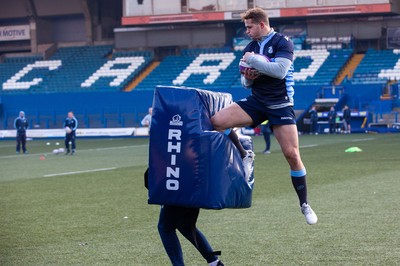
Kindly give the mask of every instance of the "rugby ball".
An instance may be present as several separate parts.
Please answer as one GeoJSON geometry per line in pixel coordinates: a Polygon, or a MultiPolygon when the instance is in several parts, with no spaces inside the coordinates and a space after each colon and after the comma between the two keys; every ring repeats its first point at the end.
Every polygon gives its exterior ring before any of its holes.
{"type": "Polygon", "coordinates": [[[72,132],[71,128],[67,127],[65,127],[66,134],[67,132],[68,134],[72,132]]]}
{"type": "MultiPolygon", "coordinates": [[[[254,70],[256,68],[254,68],[249,64],[242,60],[240,60],[239,65],[239,70],[241,73],[246,71],[248,69],[254,70]]],[[[259,54],[255,54],[253,55],[261,58],[263,58],[261,59],[266,61],[264,62],[269,62],[271,61],[267,56],[259,54]]]]}
{"type": "Polygon", "coordinates": [[[240,60],[239,65],[239,71],[242,73],[248,70],[249,69],[255,70],[254,69],[251,65],[250,65],[245,62],[246,61],[240,60]]]}

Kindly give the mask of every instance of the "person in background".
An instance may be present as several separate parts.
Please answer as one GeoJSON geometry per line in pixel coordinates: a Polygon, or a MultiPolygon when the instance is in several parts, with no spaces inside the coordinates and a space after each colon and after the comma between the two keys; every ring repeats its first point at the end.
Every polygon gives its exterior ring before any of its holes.
{"type": "Polygon", "coordinates": [[[151,107],[149,108],[148,109],[148,113],[141,121],[141,125],[144,127],[149,127],[149,129],[151,125],[152,111],[152,107],[151,107]]]}
{"type": "Polygon", "coordinates": [[[260,128],[263,135],[265,141],[266,147],[264,151],[261,152],[264,154],[270,154],[271,140],[271,134],[272,132],[269,123],[268,119],[260,124],[260,128]]]}
{"type": "Polygon", "coordinates": [[[26,130],[28,129],[29,125],[27,119],[26,119],[24,111],[20,111],[18,116],[14,121],[14,127],[16,130],[16,143],[17,141],[16,149],[16,153],[19,154],[21,150],[21,146],[22,146],[22,150],[25,155],[27,153],[26,144],[26,130]]]}
{"type": "Polygon", "coordinates": [[[350,109],[346,104],[343,109],[343,133],[351,133],[351,111],[350,109]]]}
{"type": "Polygon", "coordinates": [[[309,112],[310,114],[310,119],[311,125],[310,134],[313,134],[318,135],[318,129],[317,131],[318,121],[318,113],[315,106],[313,106],[309,112]]]}
{"type": "MultiPolygon", "coordinates": [[[[172,265],[175,266],[185,266],[182,249],[176,230],[178,230],[200,253],[207,262],[209,266],[224,266],[224,264],[219,260],[217,255],[221,255],[221,251],[214,251],[203,233],[198,229],[196,225],[200,210],[201,208],[166,205],[162,205],[160,211],[158,226],[158,231],[163,245],[172,265]]],[[[148,168],[144,174],[144,185],[148,190],[148,168]]]]}
{"type": "Polygon", "coordinates": [[[214,251],[203,233],[198,229],[196,225],[200,210],[199,208],[192,208],[176,206],[164,205],[161,207],[158,225],[158,229],[161,240],[171,262],[174,265],[185,266],[181,246],[176,231],[177,230],[196,248],[207,262],[209,266],[223,266],[224,264],[218,259],[217,255],[221,255],[219,251],[214,251]]]}
{"type": "Polygon", "coordinates": [[[334,107],[332,106],[330,109],[330,111],[328,113],[329,132],[330,134],[334,134],[336,131],[336,112],[334,107]]]}
{"type": "Polygon", "coordinates": [[[67,117],[65,120],[63,126],[66,132],[65,139],[65,145],[66,151],[65,155],[69,154],[74,155],[76,151],[76,130],[78,126],[78,122],[74,115],[72,111],[69,111],[67,117]],[[71,144],[71,150],[70,147],[70,142],[71,144]]]}

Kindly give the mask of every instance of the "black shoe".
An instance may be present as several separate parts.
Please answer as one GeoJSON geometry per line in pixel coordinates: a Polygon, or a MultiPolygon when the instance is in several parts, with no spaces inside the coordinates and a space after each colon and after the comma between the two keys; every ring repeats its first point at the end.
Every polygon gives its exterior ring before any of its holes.
{"type": "Polygon", "coordinates": [[[71,152],[68,151],[64,154],[67,155],[71,152]]]}
{"type": "Polygon", "coordinates": [[[224,264],[220,261],[218,261],[217,266],[224,266],[224,264]]]}
{"type": "Polygon", "coordinates": [[[75,153],[74,149],[71,153],[71,155],[74,155],[75,153]]]}

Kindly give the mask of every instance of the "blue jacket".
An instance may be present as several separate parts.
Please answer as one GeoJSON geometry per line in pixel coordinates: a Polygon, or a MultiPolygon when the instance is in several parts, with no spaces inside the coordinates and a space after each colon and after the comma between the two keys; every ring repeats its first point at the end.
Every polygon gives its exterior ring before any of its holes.
{"type": "Polygon", "coordinates": [[[22,117],[18,116],[14,121],[14,127],[17,131],[18,134],[25,134],[27,129],[29,125],[27,119],[24,117],[22,117]]]}

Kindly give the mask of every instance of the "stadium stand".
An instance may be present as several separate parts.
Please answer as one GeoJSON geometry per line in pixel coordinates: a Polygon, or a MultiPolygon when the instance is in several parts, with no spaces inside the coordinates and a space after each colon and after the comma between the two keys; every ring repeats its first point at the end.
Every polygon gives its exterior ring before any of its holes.
{"type": "MultiPolygon", "coordinates": [[[[46,60],[38,56],[6,58],[0,65],[0,81],[3,85],[2,93],[23,93],[24,91],[13,83],[6,82],[19,71],[20,73],[13,79],[20,83],[31,81],[35,78],[43,79],[40,83],[29,87],[29,93],[100,91],[120,91],[150,64],[155,57],[152,51],[118,51],[113,53],[113,46],[83,46],[59,48],[55,54],[46,60]],[[54,62],[41,66],[37,61],[54,62]],[[28,65],[38,64],[32,68],[24,69],[28,65]]],[[[240,76],[237,70],[237,66],[241,56],[241,51],[232,51],[226,48],[200,48],[195,49],[184,49],[180,55],[166,57],[134,90],[153,90],[156,85],[162,84],[192,87],[200,87],[211,90],[215,90],[240,86],[240,76]]],[[[295,54],[295,76],[296,86],[318,85],[323,86],[331,85],[352,54],[352,49],[320,49],[316,50],[298,50],[295,54]]],[[[353,77],[344,81],[354,84],[383,84],[388,81],[400,79],[399,49],[378,51],[370,49],[354,72],[353,77]]]]}
{"type": "MultiPolygon", "coordinates": [[[[28,64],[34,62],[31,57],[17,57],[13,58],[6,58],[5,62],[0,64],[0,83],[3,84],[11,77],[13,76],[21,70],[28,64]]],[[[1,92],[3,93],[7,92],[2,88],[4,88],[4,84],[1,89],[2,89],[1,92]]],[[[20,92],[20,90],[16,89],[12,92],[16,93],[20,92]]]]}
{"type": "Polygon", "coordinates": [[[211,90],[217,90],[223,88],[229,88],[235,85],[240,75],[238,71],[238,64],[241,56],[241,52],[233,52],[224,48],[219,49],[215,48],[209,49],[187,49],[182,51],[182,55],[178,56],[169,56],[164,59],[158,67],[154,70],[137,86],[135,90],[153,90],[156,85],[164,84],[165,85],[173,85],[191,87],[196,87],[211,90]]]}
{"type": "Polygon", "coordinates": [[[334,49],[330,50],[322,49],[316,50],[304,50],[296,51],[294,64],[295,70],[295,80],[297,85],[331,85],[341,69],[346,63],[353,51],[352,49],[334,49]]]}
{"type": "Polygon", "coordinates": [[[326,3],[311,1],[281,1],[273,7],[269,1],[249,1],[233,5],[228,1],[221,1],[213,9],[191,6],[197,2],[176,1],[173,15],[163,13],[173,5],[165,1],[142,13],[143,1],[125,1],[51,0],[45,5],[40,1],[11,2],[1,10],[2,30],[0,48],[0,126],[10,127],[9,121],[21,107],[29,113],[33,123],[42,127],[56,127],[68,109],[74,109],[81,121],[81,126],[90,127],[126,126],[139,124],[138,118],[145,114],[152,100],[152,94],[156,85],[176,85],[231,93],[235,101],[250,93],[242,88],[237,67],[245,45],[250,41],[238,15],[248,7],[261,6],[266,9],[275,8],[286,11],[292,8],[311,8],[319,11],[334,8],[338,14],[327,14],[317,20],[288,13],[278,21],[271,16],[271,22],[275,29],[291,38],[295,47],[295,111],[304,111],[318,98],[339,98],[338,109],[342,103],[342,94],[347,94],[346,102],[351,108],[375,112],[389,112],[400,107],[399,91],[400,67],[398,37],[396,33],[400,25],[398,20],[399,6],[387,0],[367,1],[343,1],[326,3]],[[199,23],[177,19],[181,17],[193,16],[199,23]],[[386,11],[379,15],[379,20],[372,19],[380,9],[383,4],[386,11]],[[225,12],[223,17],[211,19],[210,15],[216,15],[215,11],[225,12]],[[364,11],[346,9],[349,4],[364,11]],[[18,33],[21,39],[14,39],[13,33],[18,33]]]}
{"type": "MultiPolygon", "coordinates": [[[[46,60],[38,56],[15,57],[7,57],[0,65],[0,75],[1,93],[4,99],[15,94],[16,105],[23,105],[25,110],[30,114],[31,124],[39,128],[60,128],[66,112],[70,109],[74,109],[76,114],[80,119],[80,127],[121,127],[137,125],[142,115],[137,108],[137,104],[126,95],[122,98],[132,101],[130,105],[121,100],[121,95],[102,95],[101,92],[119,92],[153,60],[153,51],[118,51],[113,53],[113,46],[93,46],[65,47],[59,48],[55,54],[46,60]],[[116,103],[105,103],[98,97],[109,96],[110,102],[114,99],[116,103]],[[121,108],[118,103],[124,103],[121,108]],[[37,81],[36,85],[30,82],[37,81]],[[93,95],[86,94],[92,91],[93,95]],[[110,86],[113,81],[115,86],[110,86]],[[86,99],[82,103],[81,98],[86,99]],[[84,82],[89,85],[85,87],[84,82]],[[100,106],[92,102],[97,102],[100,106]]],[[[8,109],[4,111],[2,125],[3,129],[12,128],[12,121],[16,109],[9,105],[8,109]]],[[[141,101],[146,104],[146,108],[151,104],[151,100],[141,101]]]]}
{"type": "MultiPolygon", "coordinates": [[[[86,92],[122,92],[126,86],[134,81],[136,77],[153,62],[155,57],[152,51],[113,51],[114,47],[110,45],[96,46],[64,47],[58,49],[56,53],[46,60],[38,56],[16,57],[7,57],[0,65],[0,81],[3,85],[1,94],[81,93],[86,92]],[[8,82],[12,76],[20,88],[8,82]],[[37,85],[25,84],[40,79],[37,85]],[[24,89],[27,85],[29,90],[24,89]]],[[[132,91],[139,93],[145,91],[152,93],[156,85],[171,85],[192,87],[216,91],[229,91],[237,99],[245,96],[246,92],[241,86],[237,65],[243,53],[226,47],[220,48],[206,48],[184,49],[180,55],[174,55],[165,57],[156,68],[147,75],[132,91]]],[[[353,49],[319,49],[317,50],[296,50],[294,63],[295,67],[296,92],[295,97],[296,107],[300,109],[307,109],[324,87],[331,86],[341,70],[347,63],[353,52],[353,49]]],[[[379,51],[370,49],[356,69],[353,77],[344,81],[355,85],[370,84],[385,84],[389,81],[399,79],[400,73],[397,64],[399,60],[399,50],[391,50],[379,51]]],[[[88,108],[78,111],[83,119],[81,125],[85,127],[103,127],[132,125],[132,121],[139,119],[129,114],[135,110],[114,107],[99,109],[89,105],[88,108]]],[[[46,110],[42,107],[31,112],[35,114],[34,123],[47,128],[55,126],[64,115],[65,108],[46,110]]],[[[361,100],[352,96],[348,98],[356,106],[361,101],[379,101],[379,94],[361,100]]],[[[6,120],[3,127],[10,125],[6,120]]]]}
{"type": "MultiPolygon", "coordinates": [[[[183,51],[181,56],[170,56],[164,59],[158,67],[141,83],[136,88],[136,90],[145,90],[152,89],[159,84],[166,84],[181,85],[189,87],[199,87],[211,90],[217,90],[222,88],[241,87],[240,80],[240,76],[237,70],[238,63],[242,55],[241,51],[231,51],[211,49],[187,49],[183,51]],[[207,66],[213,67],[219,66],[214,76],[207,78],[208,72],[203,73],[202,70],[207,70],[207,66]],[[229,63],[226,68],[219,64],[225,57],[229,63]],[[228,60],[232,57],[234,54],[234,60],[228,60]]],[[[295,79],[298,85],[331,85],[336,76],[352,54],[352,49],[334,50],[304,50],[296,51],[295,62],[295,79]]]]}
{"type": "Polygon", "coordinates": [[[385,84],[389,80],[400,80],[400,55],[398,49],[390,50],[386,50],[378,51],[373,49],[369,49],[360,64],[357,68],[351,81],[352,84],[385,84]]]}
{"type": "Polygon", "coordinates": [[[113,46],[83,46],[81,47],[67,47],[59,48],[55,54],[46,60],[35,57],[27,57],[7,58],[4,63],[0,64],[0,81],[3,85],[2,93],[22,93],[26,91],[20,89],[29,89],[28,93],[70,92],[95,91],[120,91],[126,86],[128,82],[144,69],[151,61],[153,57],[152,53],[148,51],[139,52],[137,51],[123,51],[112,54],[113,46]],[[26,84],[25,82],[32,81],[36,78],[42,79],[36,84],[26,84]],[[40,59],[44,63],[37,63],[40,59]]]}
{"type": "Polygon", "coordinates": [[[6,57],[4,61],[4,63],[34,63],[34,62],[39,60],[43,60],[43,56],[39,55],[34,56],[34,55],[32,56],[26,56],[10,57],[6,57]]]}

